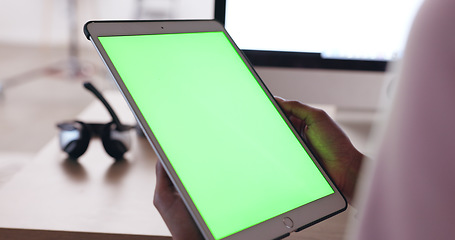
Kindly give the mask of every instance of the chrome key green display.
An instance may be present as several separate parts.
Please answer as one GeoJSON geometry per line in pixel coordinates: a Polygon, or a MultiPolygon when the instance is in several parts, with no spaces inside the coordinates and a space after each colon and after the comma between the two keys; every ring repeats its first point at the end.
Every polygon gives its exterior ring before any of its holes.
{"type": "Polygon", "coordinates": [[[220,239],[333,193],[334,191],[325,179],[271,101],[231,43],[223,32],[192,33],[98,37],[101,43],[157,140],[206,224],[216,239],[220,239]]]}

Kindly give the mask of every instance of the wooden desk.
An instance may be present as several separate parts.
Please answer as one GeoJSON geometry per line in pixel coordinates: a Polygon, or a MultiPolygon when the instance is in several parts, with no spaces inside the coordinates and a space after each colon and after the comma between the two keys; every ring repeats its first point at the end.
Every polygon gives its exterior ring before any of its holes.
{"type": "MultiPolygon", "coordinates": [[[[157,158],[148,142],[141,137],[134,137],[132,150],[126,154],[127,161],[116,163],[107,155],[98,139],[92,139],[88,151],[76,162],[66,160],[66,156],[59,148],[57,138],[53,139],[37,156],[33,161],[0,189],[0,240],[23,239],[37,240],[61,239],[65,240],[82,239],[129,239],[133,240],[152,239],[170,239],[168,230],[152,203],[155,185],[155,165],[157,158]]],[[[344,238],[349,213],[345,212],[301,232],[293,234],[288,239],[292,240],[313,239],[328,239],[335,240],[344,238]]],[[[104,94],[124,123],[134,124],[135,120],[120,95],[116,92],[104,94]]],[[[80,115],[79,119],[88,122],[109,122],[110,117],[100,102],[96,101],[80,115]]]]}
{"type": "MultiPolygon", "coordinates": [[[[126,155],[126,161],[114,162],[105,152],[100,139],[92,139],[86,153],[76,162],[66,159],[66,154],[60,151],[57,138],[53,139],[36,157],[32,162],[16,175],[0,189],[0,239],[170,239],[170,234],[156,209],[153,205],[153,197],[155,185],[155,165],[157,158],[151,147],[144,138],[139,137],[132,131],[133,141],[132,148],[126,155]]],[[[110,121],[109,115],[99,101],[95,101],[77,118],[87,122],[98,122],[102,123],[110,121]]],[[[106,97],[124,123],[134,124],[135,120],[120,95],[116,93],[107,93],[106,97]]]]}

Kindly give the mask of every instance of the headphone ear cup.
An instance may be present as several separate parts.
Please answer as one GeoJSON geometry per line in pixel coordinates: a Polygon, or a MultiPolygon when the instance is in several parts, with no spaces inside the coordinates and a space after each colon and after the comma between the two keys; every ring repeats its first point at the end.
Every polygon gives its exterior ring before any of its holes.
{"type": "Polygon", "coordinates": [[[91,134],[88,128],[85,123],[79,121],[70,122],[66,123],[58,124],[58,126],[61,130],[59,134],[59,140],[61,149],[67,153],[71,159],[77,159],[87,150],[91,136],[91,134]]]}
{"type": "Polygon", "coordinates": [[[123,159],[123,155],[129,150],[131,140],[130,138],[130,134],[129,130],[119,130],[113,122],[105,125],[101,133],[101,139],[104,147],[107,153],[112,157],[117,160],[123,159]]]}

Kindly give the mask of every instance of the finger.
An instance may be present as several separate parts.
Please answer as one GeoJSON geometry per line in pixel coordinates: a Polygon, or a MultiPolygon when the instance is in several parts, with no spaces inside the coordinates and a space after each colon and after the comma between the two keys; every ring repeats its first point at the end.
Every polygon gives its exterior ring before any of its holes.
{"type": "Polygon", "coordinates": [[[280,104],[284,110],[285,112],[300,119],[304,122],[305,125],[310,126],[317,120],[320,118],[324,118],[326,114],[325,113],[324,111],[316,108],[311,107],[307,105],[297,101],[281,101],[280,104]]]}
{"type": "Polygon", "coordinates": [[[274,96],[274,98],[281,107],[282,111],[288,116],[292,115],[290,113],[290,112],[283,108],[282,103],[286,102],[287,100],[283,98],[278,96],[274,96]]]}
{"type": "Polygon", "coordinates": [[[156,184],[154,196],[154,204],[158,209],[159,210],[165,209],[167,204],[171,203],[172,201],[175,197],[175,189],[165,170],[161,164],[159,160],[156,165],[156,184]]]}
{"type": "Polygon", "coordinates": [[[296,130],[301,134],[303,133],[302,130],[304,129],[305,125],[305,124],[301,119],[296,117],[292,115],[288,117],[290,118],[289,119],[296,130]]]}
{"type": "Polygon", "coordinates": [[[287,100],[283,98],[278,96],[274,96],[275,100],[279,103],[284,102],[282,101],[286,101],[287,100]]]}
{"type": "Polygon", "coordinates": [[[157,184],[157,188],[164,189],[171,187],[173,187],[172,181],[169,178],[165,170],[160,161],[157,161],[156,168],[157,184]]]}
{"type": "Polygon", "coordinates": [[[289,107],[285,108],[283,107],[286,106],[287,106],[290,101],[278,96],[274,96],[275,100],[279,103],[285,113],[289,118],[293,126],[296,128],[300,135],[304,134],[304,130],[306,126],[306,124],[301,118],[294,115],[289,111],[289,107]]]}

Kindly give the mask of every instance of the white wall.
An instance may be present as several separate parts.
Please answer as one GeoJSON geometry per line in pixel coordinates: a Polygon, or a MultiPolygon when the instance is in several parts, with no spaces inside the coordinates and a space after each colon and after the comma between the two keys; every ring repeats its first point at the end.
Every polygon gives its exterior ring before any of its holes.
{"type": "MultiPolygon", "coordinates": [[[[76,38],[81,46],[92,47],[83,34],[82,27],[86,21],[97,19],[131,19],[135,17],[137,0],[1,0],[0,5],[0,44],[19,44],[49,46],[66,46],[69,40],[68,13],[67,5],[69,1],[75,1],[78,5],[76,10],[77,20],[76,38]]],[[[300,69],[257,68],[258,72],[271,91],[277,95],[310,103],[325,104],[334,104],[343,108],[364,109],[374,109],[378,100],[384,76],[382,73],[316,70],[300,69]]],[[[175,5],[173,16],[177,18],[184,18],[188,19],[201,18],[209,19],[213,17],[214,0],[160,0],[164,1],[172,1],[175,5]]],[[[142,0],[146,2],[159,0],[142,0]]]]}
{"type": "MultiPolygon", "coordinates": [[[[69,8],[68,10],[69,2],[73,1],[77,7],[72,9],[76,15],[77,25],[77,38],[83,40],[82,27],[85,22],[89,20],[100,19],[132,19],[136,17],[136,12],[137,0],[2,0],[0,3],[0,43],[13,44],[42,45],[64,45],[68,43],[69,33],[69,8]]],[[[189,19],[200,18],[208,19],[213,18],[213,0],[160,0],[172,2],[174,9],[174,18],[185,18],[189,19]]],[[[144,4],[158,0],[143,0],[144,4]]]]}

